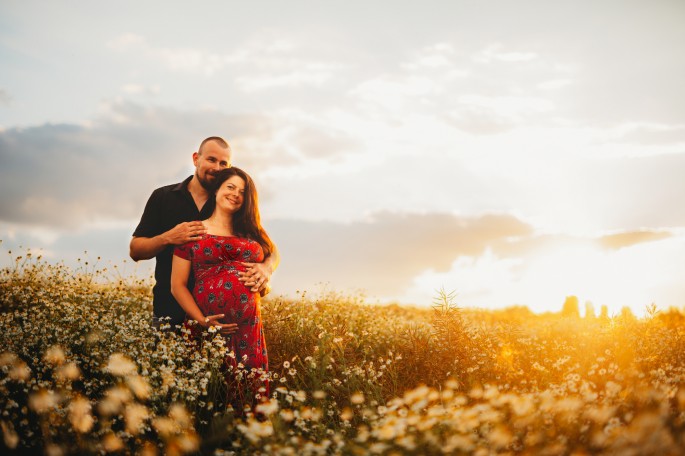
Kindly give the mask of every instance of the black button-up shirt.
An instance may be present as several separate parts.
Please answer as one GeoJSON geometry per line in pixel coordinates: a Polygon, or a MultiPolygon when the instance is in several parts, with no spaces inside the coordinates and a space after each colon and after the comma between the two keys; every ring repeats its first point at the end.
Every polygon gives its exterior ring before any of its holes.
{"type": "MultiPolygon", "coordinates": [[[[192,175],[180,183],[166,186],[156,189],[149,198],[139,224],[135,230],[132,236],[150,238],[161,234],[173,228],[180,223],[184,222],[207,219],[212,213],[215,205],[215,200],[210,196],[201,210],[198,209],[187,187],[192,175]]],[[[156,257],[155,277],[156,283],[153,289],[153,311],[155,317],[171,317],[171,325],[181,324],[185,317],[185,312],[171,294],[171,287],[170,283],[172,259],[175,246],[166,246],[156,257]]],[[[191,291],[193,287],[193,278],[190,276],[188,286],[191,291]]]]}

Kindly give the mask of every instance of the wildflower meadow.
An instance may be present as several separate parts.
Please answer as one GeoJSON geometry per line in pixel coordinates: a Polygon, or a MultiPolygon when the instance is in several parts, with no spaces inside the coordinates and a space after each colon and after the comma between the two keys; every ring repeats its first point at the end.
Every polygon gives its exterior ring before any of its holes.
{"type": "Polygon", "coordinates": [[[522,307],[496,311],[461,309],[456,294],[438,291],[431,308],[367,305],[362,298],[331,292],[289,299],[271,295],[261,302],[271,369],[246,375],[267,375],[272,389],[266,401],[249,410],[234,410],[225,400],[228,385],[221,370],[226,351],[222,337],[208,331],[193,341],[182,332],[151,329],[151,281],[124,276],[115,265],[106,269],[82,260],[78,269],[50,263],[30,251],[10,254],[10,265],[0,272],[0,454],[75,454],[358,455],[492,455],[668,455],[685,454],[685,315],[676,309],[658,311],[654,306],[640,319],[627,312],[614,316],[570,311],[537,315],[522,307]]]}

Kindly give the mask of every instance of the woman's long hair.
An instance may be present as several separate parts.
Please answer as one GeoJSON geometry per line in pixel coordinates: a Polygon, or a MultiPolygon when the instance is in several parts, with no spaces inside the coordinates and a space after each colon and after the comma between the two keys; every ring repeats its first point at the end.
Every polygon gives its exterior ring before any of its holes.
{"type": "Polygon", "coordinates": [[[262,226],[258,205],[258,197],[256,187],[252,179],[246,172],[239,168],[232,167],[221,170],[215,174],[215,178],[212,184],[212,191],[215,198],[217,192],[226,180],[233,176],[237,176],[243,179],[245,183],[245,187],[243,197],[243,203],[239,210],[233,214],[232,221],[232,230],[234,235],[249,238],[259,243],[263,250],[265,259],[273,252],[273,243],[262,226]]]}

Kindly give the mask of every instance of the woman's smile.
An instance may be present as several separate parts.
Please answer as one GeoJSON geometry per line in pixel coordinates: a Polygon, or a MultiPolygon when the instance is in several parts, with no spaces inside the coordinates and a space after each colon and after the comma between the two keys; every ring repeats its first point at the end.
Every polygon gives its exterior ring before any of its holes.
{"type": "Polygon", "coordinates": [[[233,176],[228,179],[225,182],[217,191],[217,203],[229,210],[234,211],[240,209],[244,200],[243,194],[245,186],[244,180],[238,176],[233,176]]]}

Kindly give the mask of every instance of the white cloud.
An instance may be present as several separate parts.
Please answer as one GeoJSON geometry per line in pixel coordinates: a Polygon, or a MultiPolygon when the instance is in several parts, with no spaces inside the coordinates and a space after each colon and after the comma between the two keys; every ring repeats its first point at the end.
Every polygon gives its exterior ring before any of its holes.
{"type": "Polygon", "coordinates": [[[232,52],[214,52],[204,48],[188,46],[178,47],[157,46],[150,43],[147,38],[134,34],[124,34],[108,42],[108,47],[117,52],[134,54],[160,63],[170,70],[183,73],[195,73],[210,77],[222,72],[228,67],[232,68],[231,75],[242,91],[253,92],[278,87],[308,85],[319,86],[323,84],[344,68],[342,63],[330,59],[324,60],[307,57],[310,45],[299,44],[293,41],[285,39],[272,32],[262,37],[249,39],[244,42],[235,44],[232,52]]]}
{"type": "Polygon", "coordinates": [[[109,40],[106,44],[107,47],[113,50],[118,51],[125,51],[131,48],[139,46],[147,46],[145,38],[139,35],[132,33],[126,33],[109,40]]]}
{"type": "Polygon", "coordinates": [[[468,217],[436,213],[386,213],[373,214],[365,220],[356,220],[350,223],[292,220],[270,220],[266,228],[279,246],[283,259],[282,270],[278,274],[284,281],[283,291],[294,292],[321,282],[328,282],[344,289],[363,289],[376,296],[393,295],[402,290],[413,276],[430,267],[440,270],[447,270],[453,259],[461,255],[477,256],[495,241],[529,234],[531,229],[526,223],[507,214],[492,214],[468,217]]]}
{"type": "Polygon", "coordinates": [[[160,93],[160,89],[159,85],[146,86],[141,84],[130,83],[122,86],[121,91],[126,94],[135,95],[157,95],[160,93]]]}
{"type": "Polygon", "coordinates": [[[554,111],[555,105],[551,100],[539,97],[521,96],[488,96],[469,94],[458,97],[458,104],[465,110],[483,110],[490,113],[494,116],[498,116],[511,119],[513,121],[520,122],[530,116],[548,113],[554,111]]]}
{"type": "MultiPolygon", "coordinates": [[[[45,125],[22,129],[9,129],[0,133],[0,157],[3,163],[3,178],[0,182],[2,220],[32,224],[37,226],[74,227],[101,221],[134,220],[138,218],[151,191],[158,186],[180,181],[192,172],[191,155],[204,137],[220,134],[229,137],[239,152],[242,144],[250,143],[255,135],[267,143],[272,133],[269,118],[257,116],[233,116],[214,111],[180,112],[164,108],[145,108],[133,103],[114,102],[87,126],[79,125],[45,125]],[[231,135],[225,134],[228,125],[231,135]]],[[[255,174],[294,158],[281,153],[264,160],[271,151],[263,152],[258,150],[253,153],[236,153],[237,158],[250,169],[255,168],[255,174]]]]}
{"type": "MultiPolygon", "coordinates": [[[[254,115],[231,115],[215,110],[180,111],[159,107],[150,107],[120,100],[103,103],[99,115],[83,125],[45,125],[0,132],[0,158],[3,163],[3,178],[0,182],[2,220],[58,227],[96,224],[100,221],[133,220],[139,217],[146,199],[154,188],[181,180],[192,172],[191,154],[203,138],[218,134],[226,137],[232,145],[234,164],[247,170],[258,181],[262,203],[268,204],[272,198],[278,198],[281,212],[302,216],[300,203],[280,186],[283,181],[296,178],[306,185],[313,176],[325,176],[331,182],[330,173],[351,176],[360,168],[376,162],[364,158],[365,146],[347,129],[334,127],[326,118],[290,111],[270,116],[254,115]]],[[[333,195],[320,194],[323,201],[333,195]]],[[[306,192],[311,199],[311,188],[306,192]]]]}
{"type": "Polygon", "coordinates": [[[537,53],[528,51],[521,51],[503,50],[504,46],[500,43],[494,43],[481,50],[473,56],[473,61],[480,63],[490,63],[494,61],[505,62],[509,63],[528,62],[536,59],[539,57],[537,53]]]}
{"type": "Polygon", "coordinates": [[[309,63],[299,69],[279,74],[272,74],[266,73],[240,77],[236,78],[236,82],[240,88],[246,92],[256,92],[268,89],[283,87],[308,86],[321,86],[331,79],[342,66],[341,65],[317,63],[309,63]]]}
{"type": "Polygon", "coordinates": [[[535,253],[528,252],[517,258],[502,258],[489,250],[475,257],[459,257],[448,272],[439,272],[429,269],[416,276],[406,293],[394,297],[404,302],[429,302],[437,289],[455,290],[458,294],[457,304],[468,307],[500,308],[516,305],[525,305],[537,312],[560,309],[566,295],[576,295],[583,301],[592,301],[596,307],[607,305],[611,313],[617,314],[624,305],[640,316],[648,304],[654,302],[662,308],[682,305],[681,299],[685,291],[681,278],[685,271],[681,256],[685,254],[685,235],[664,240],[639,244],[612,251],[593,248],[591,244],[556,245],[535,253]]]}
{"type": "Polygon", "coordinates": [[[147,38],[137,34],[127,33],[108,41],[107,46],[117,52],[132,52],[148,59],[158,60],[170,70],[203,74],[207,76],[211,76],[231,64],[244,61],[250,57],[246,50],[238,50],[232,53],[216,53],[199,48],[187,47],[172,48],[152,45],[148,42],[147,38]]]}
{"type": "Polygon", "coordinates": [[[502,259],[493,254],[492,249],[487,249],[482,255],[475,257],[461,256],[454,261],[449,271],[443,272],[438,272],[433,269],[427,269],[412,279],[411,284],[406,290],[398,290],[401,294],[385,299],[389,301],[396,300],[405,304],[422,303],[428,303],[439,289],[458,292],[457,305],[467,305],[473,307],[500,308],[509,306],[513,302],[505,301],[497,302],[493,292],[493,283],[499,287],[508,287],[518,279],[517,269],[521,267],[523,259],[502,259]]]}
{"type": "Polygon", "coordinates": [[[545,81],[538,84],[538,87],[543,90],[558,90],[568,86],[574,83],[574,79],[563,78],[565,79],[554,79],[545,81]]]}
{"type": "Polygon", "coordinates": [[[350,95],[357,98],[364,103],[372,103],[376,106],[379,106],[386,110],[399,113],[411,110],[411,107],[416,104],[416,97],[421,97],[428,96],[441,88],[438,84],[428,77],[411,76],[398,78],[383,76],[375,79],[365,81],[351,91],[350,95]]]}
{"type": "MultiPolygon", "coordinates": [[[[618,144],[627,145],[633,147],[617,149],[630,152],[624,156],[638,156],[659,155],[666,152],[677,153],[682,153],[685,142],[685,124],[668,124],[652,122],[624,122],[612,128],[604,129],[599,136],[600,142],[610,145],[612,150],[618,144]]],[[[616,154],[607,153],[606,156],[616,156],[616,154]]]]}
{"type": "Polygon", "coordinates": [[[2,89],[0,89],[0,106],[9,106],[12,100],[11,96],[9,94],[6,90],[2,89]]]}

